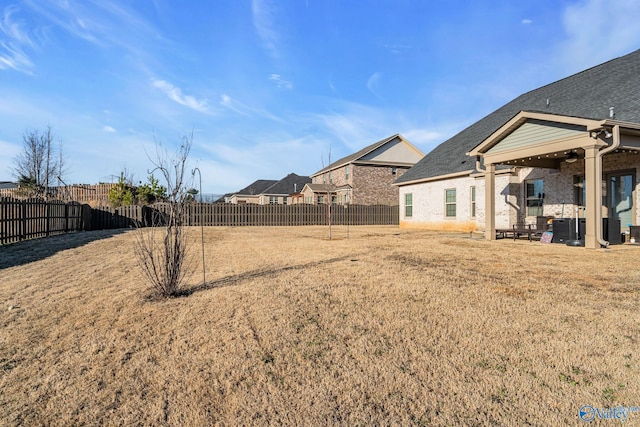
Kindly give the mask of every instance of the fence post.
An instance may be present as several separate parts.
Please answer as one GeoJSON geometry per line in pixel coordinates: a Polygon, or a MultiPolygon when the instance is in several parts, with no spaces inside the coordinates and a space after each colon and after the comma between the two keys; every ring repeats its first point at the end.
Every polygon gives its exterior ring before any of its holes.
{"type": "Polygon", "coordinates": [[[27,213],[26,204],[26,200],[25,200],[21,202],[22,220],[22,228],[21,233],[20,240],[26,240],[27,218],[26,211],[27,213]]]}
{"type": "Polygon", "coordinates": [[[64,205],[65,215],[65,232],[66,234],[69,230],[69,206],[66,202],[64,205]]]}

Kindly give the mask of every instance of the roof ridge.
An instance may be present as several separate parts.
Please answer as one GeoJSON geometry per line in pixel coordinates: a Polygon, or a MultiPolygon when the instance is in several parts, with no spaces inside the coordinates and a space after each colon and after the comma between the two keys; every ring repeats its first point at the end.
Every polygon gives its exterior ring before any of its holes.
{"type": "Polygon", "coordinates": [[[395,138],[399,138],[406,142],[408,142],[399,132],[393,135],[378,141],[363,148],[349,155],[343,157],[335,161],[324,167],[312,175],[310,176],[315,176],[321,173],[329,170],[334,169],[342,165],[356,160],[374,151],[395,138]]]}

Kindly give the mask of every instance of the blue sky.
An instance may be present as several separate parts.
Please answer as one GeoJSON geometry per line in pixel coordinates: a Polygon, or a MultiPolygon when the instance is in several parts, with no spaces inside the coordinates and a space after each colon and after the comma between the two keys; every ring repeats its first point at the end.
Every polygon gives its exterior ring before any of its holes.
{"type": "Polygon", "coordinates": [[[193,0],[186,2],[163,0],[108,1],[104,0],[0,0],[0,181],[13,179],[11,170],[25,131],[51,126],[67,157],[66,183],[110,182],[125,168],[143,182],[157,143],[173,151],[183,136],[194,132],[190,166],[201,169],[204,193],[225,193],[243,188],[256,179],[279,179],[291,172],[306,176],[322,168],[330,153],[333,161],[398,132],[426,153],[451,136],[522,93],[640,48],[640,5],[636,0],[532,1],[358,0],[193,0]]]}

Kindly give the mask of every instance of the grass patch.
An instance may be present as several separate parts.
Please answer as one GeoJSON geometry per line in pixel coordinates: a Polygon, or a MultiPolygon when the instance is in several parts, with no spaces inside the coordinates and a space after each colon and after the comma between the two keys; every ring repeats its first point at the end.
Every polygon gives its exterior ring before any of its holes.
{"type": "MultiPolygon", "coordinates": [[[[469,233],[448,233],[381,227],[350,227],[348,239],[345,228],[334,226],[335,241],[326,240],[326,227],[205,228],[207,284],[199,283],[200,256],[194,256],[195,273],[181,298],[153,299],[137,268],[130,233],[102,235],[94,239],[77,232],[78,244],[69,236],[22,243],[0,248],[5,267],[0,272],[0,425],[128,425],[293,425],[575,425],[582,405],[638,404],[640,373],[637,346],[640,329],[640,273],[637,267],[638,248],[625,245],[601,251],[504,239],[497,242],[469,238],[469,233]],[[20,257],[47,245],[59,246],[23,262],[20,257]]],[[[200,228],[188,229],[195,252],[199,249],[200,228]]]]}

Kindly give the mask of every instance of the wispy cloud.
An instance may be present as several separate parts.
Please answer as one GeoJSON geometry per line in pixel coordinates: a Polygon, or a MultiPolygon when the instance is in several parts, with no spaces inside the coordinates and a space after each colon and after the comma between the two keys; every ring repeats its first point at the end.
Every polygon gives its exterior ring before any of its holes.
{"type": "Polygon", "coordinates": [[[312,136],[296,137],[285,131],[273,131],[267,132],[259,130],[249,130],[236,134],[221,134],[213,140],[208,140],[199,145],[210,161],[204,161],[205,167],[200,166],[203,171],[207,170],[206,179],[217,183],[226,192],[236,191],[248,185],[257,179],[280,179],[292,172],[302,175],[308,175],[320,169],[321,159],[321,149],[329,147],[329,142],[312,136]],[[295,163],[283,161],[283,158],[298,159],[295,163]]]}
{"type": "Polygon", "coordinates": [[[230,110],[247,117],[259,116],[278,122],[282,122],[281,118],[262,108],[254,107],[249,106],[233,98],[226,94],[222,94],[220,98],[220,105],[230,110]]]}
{"type": "Polygon", "coordinates": [[[110,133],[116,133],[116,131],[113,127],[106,125],[101,129],[105,132],[110,133]]]}
{"type": "Polygon", "coordinates": [[[624,54],[636,49],[640,44],[640,33],[637,28],[640,21],[640,11],[637,0],[619,0],[613,3],[605,0],[588,0],[568,6],[563,14],[563,24],[567,39],[558,46],[558,56],[563,58],[567,70],[573,72],[598,64],[615,56],[624,54]]]}
{"type": "Polygon", "coordinates": [[[220,105],[239,114],[247,116],[251,116],[251,110],[245,105],[240,102],[233,99],[228,95],[222,94],[220,98],[220,105]]]}
{"type": "Polygon", "coordinates": [[[382,76],[382,72],[377,72],[372,75],[369,78],[366,85],[369,91],[376,96],[376,97],[381,98],[376,89],[382,76]]]}
{"type": "Polygon", "coordinates": [[[33,65],[29,58],[19,46],[14,43],[10,43],[0,42],[0,69],[11,69],[28,74],[33,73],[29,70],[33,67],[33,65]]]}
{"type": "Polygon", "coordinates": [[[25,45],[33,46],[33,43],[27,32],[22,27],[22,23],[15,21],[12,16],[19,10],[16,6],[9,6],[5,8],[3,18],[0,22],[0,29],[7,37],[25,45]]]}
{"type": "Polygon", "coordinates": [[[267,78],[272,81],[278,86],[276,87],[287,89],[292,89],[293,87],[293,83],[289,81],[285,80],[278,74],[272,74],[267,78]]]}
{"type": "Polygon", "coordinates": [[[528,25],[533,23],[534,22],[530,19],[525,19],[527,18],[523,19],[522,19],[521,23],[525,25],[528,25]]]}
{"type": "Polygon", "coordinates": [[[100,48],[117,47],[123,51],[131,53],[131,57],[141,62],[150,62],[152,54],[155,50],[151,46],[157,47],[160,43],[168,47],[172,43],[165,39],[160,31],[146,19],[132,9],[126,7],[117,2],[91,2],[74,0],[54,1],[30,0],[23,0],[25,5],[33,12],[48,21],[47,25],[55,29],[62,29],[73,37],[92,44],[100,48]]]}
{"type": "Polygon", "coordinates": [[[386,43],[382,44],[382,47],[390,52],[395,55],[399,55],[409,51],[412,47],[411,45],[407,43],[403,43],[399,42],[400,43],[386,43]]]}
{"type": "Polygon", "coordinates": [[[269,0],[252,0],[252,11],[254,27],[264,46],[271,56],[276,58],[279,56],[278,45],[280,41],[280,35],[275,26],[275,5],[269,0]]]}
{"type": "Polygon", "coordinates": [[[430,145],[434,143],[439,143],[444,141],[444,136],[442,132],[438,130],[413,129],[402,132],[402,135],[406,138],[412,143],[416,145],[425,146],[430,145]]]}
{"type": "Polygon", "coordinates": [[[183,94],[181,89],[164,80],[153,80],[152,82],[153,86],[163,92],[172,100],[186,107],[205,114],[213,114],[206,100],[200,100],[192,96],[183,94]]]}
{"type": "Polygon", "coordinates": [[[28,33],[23,27],[23,23],[14,19],[14,14],[18,13],[18,8],[14,6],[9,6],[4,9],[4,13],[0,25],[0,69],[6,70],[10,69],[28,74],[32,73],[33,64],[30,59],[24,51],[23,47],[35,47],[28,33]]]}
{"type": "Polygon", "coordinates": [[[345,102],[336,104],[333,110],[325,114],[316,114],[313,118],[318,121],[318,128],[328,135],[335,141],[340,141],[343,147],[336,150],[338,154],[337,158],[359,149],[385,137],[398,132],[395,121],[390,113],[385,111],[360,104],[345,102]]]}

